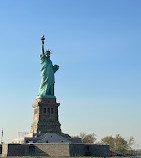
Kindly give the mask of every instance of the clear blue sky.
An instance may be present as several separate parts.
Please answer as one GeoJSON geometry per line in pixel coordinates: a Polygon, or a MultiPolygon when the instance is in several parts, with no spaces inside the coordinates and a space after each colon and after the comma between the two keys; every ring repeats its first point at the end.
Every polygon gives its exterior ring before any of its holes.
{"type": "Polygon", "coordinates": [[[71,135],[78,135],[80,132],[95,133],[99,139],[105,136],[120,134],[126,138],[133,136],[136,142],[135,148],[141,148],[141,0],[47,0],[11,0],[0,1],[0,100],[0,130],[4,128],[4,141],[9,142],[14,138],[18,137],[18,132],[24,131],[29,132],[33,117],[33,110],[32,106],[38,93],[41,80],[40,65],[40,61],[39,56],[41,48],[41,43],[40,38],[43,33],[46,37],[45,48],[52,50],[52,57],[53,64],[57,64],[61,67],[55,76],[56,80],[55,89],[57,100],[61,105],[59,109],[59,119],[62,126],[62,131],[71,135]]]}

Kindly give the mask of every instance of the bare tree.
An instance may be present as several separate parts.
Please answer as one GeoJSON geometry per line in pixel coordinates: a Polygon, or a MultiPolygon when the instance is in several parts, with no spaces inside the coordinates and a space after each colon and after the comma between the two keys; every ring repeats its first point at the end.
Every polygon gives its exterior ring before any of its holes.
{"type": "Polygon", "coordinates": [[[94,133],[88,134],[84,133],[80,133],[80,138],[81,138],[83,143],[94,143],[96,140],[97,139],[95,134],[94,133]]]}

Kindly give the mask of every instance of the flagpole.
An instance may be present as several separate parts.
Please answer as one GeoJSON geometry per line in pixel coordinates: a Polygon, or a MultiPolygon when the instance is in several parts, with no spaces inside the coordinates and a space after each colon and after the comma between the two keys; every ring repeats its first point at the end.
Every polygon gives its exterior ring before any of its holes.
{"type": "Polygon", "coordinates": [[[2,128],[1,139],[1,144],[3,144],[2,140],[3,138],[3,130],[2,128]]]}

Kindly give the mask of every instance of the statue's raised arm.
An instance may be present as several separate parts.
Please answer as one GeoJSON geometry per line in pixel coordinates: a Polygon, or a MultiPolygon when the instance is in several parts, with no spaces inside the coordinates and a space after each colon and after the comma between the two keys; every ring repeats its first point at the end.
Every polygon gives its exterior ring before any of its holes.
{"type": "Polygon", "coordinates": [[[41,51],[43,55],[44,53],[44,41],[45,39],[43,34],[41,38],[42,44],[42,46],[41,51]]]}

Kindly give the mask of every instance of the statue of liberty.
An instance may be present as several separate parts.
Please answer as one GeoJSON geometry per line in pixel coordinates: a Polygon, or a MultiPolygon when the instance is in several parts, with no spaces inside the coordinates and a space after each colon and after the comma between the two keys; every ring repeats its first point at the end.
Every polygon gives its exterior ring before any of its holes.
{"type": "Polygon", "coordinates": [[[59,68],[58,64],[53,66],[52,61],[50,59],[50,50],[48,50],[44,52],[44,41],[45,39],[43,34],[41,38],[42,44],[42,48],[40,56],[41,64],[42,68],[41,66],[41,76],[42,78],[40,87],[39,91],[39,95],[38,93],[37,98],[55,98],[54,93],[54,87],[55,81],[54,74],[59,68]]]}

